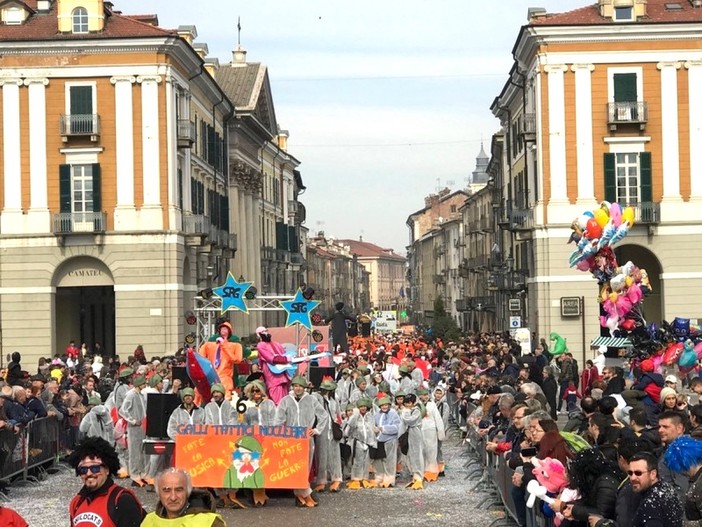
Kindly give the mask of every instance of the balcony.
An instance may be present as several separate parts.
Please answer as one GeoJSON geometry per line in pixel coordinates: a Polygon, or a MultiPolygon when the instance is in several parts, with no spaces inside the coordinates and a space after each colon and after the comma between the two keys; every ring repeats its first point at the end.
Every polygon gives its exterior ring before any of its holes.
{"type": "Polygon", "coordinates": [[[463,299],[459,299],[455,300],[455,304],[456,310],[460,312],[464,312],[469,310],[469,300],[464,298],[463,299]]]}
{"type": "Polygon", "coordinates": [[[98,114],[77,114],[73,115],[60,115],[60,134],[64,142],[68,141],[68,137],[90,137],[90,141],[97,141],[100,134],[100,119],[98,114]]]}
{"type": "Polygon", "coordinates": [[[287,250],[276,249],[276,261],[281,262],[288,263],[290,260],[290,252],[287,250]]]}
{"type": "Polygon", "coordinates": [[[445,278],[443,274],[437,274],[433,276],[433,283],[436,284],[440,285],[445,284],[445,278]]]}
{"type": "Polygon", "coordinates": [[[185,235],[185,241],[187,246],[203,246],[206,238],[210,236],[211,226],[210,220],[205,215],[191,215],[183,216],[183,231],[185,235]]]}
{"type": "Polygon", "coordinates": [[[196,140],[196,124],[187,119],[178,119],[177,126],[177,144],[178,148],[190,148],[196,140]]]}
{"type": "Polygon", "coordinates": [[[293,264],[298,265],[302,265],[305,261],[303,256],[302,253],[296,252],[294,252],[290,254],[290,262],[293,264]]]}
{"type": "Polygon", "coordinates": [[[491,218],[487,216],[482,216],[484,217],[481,217],[478,224],[479,230],[482,233],[488,233],[492,232],[492,225],[491,218]]]}
{"type": "Polygon", "coordinates": [[[618,126],[631,124],[638,125],[640,130],[644,130],[648,119],[648,107],[646,102],[612,102],[607,104],[608,118],[608,124],[611,131],[617,130],[618,126]]]}
{"type": "Polygon", "coordinates": [[[105,232],[106,226],[106,214],[102,212],[85,212],[81,213],[63,213],[55,214],[53,220],[53,232],[58,235],[73,234],[100,233],[105,232]]]}
{"type": "Polygon", "coordinates": [[[536,134],[536,117],[535,113],[524,113],[522,117],[521,128],[521,133],[524,135],[532,135],[536,134]]]}
{"type": "Polygon", "coordinates": [[[508,211],[509,226],[508,230],[515,231],[519,231],[530,230],[534,228],[534,215],[532,209],[513,209],[508,211]]]}
{"type": "Polygon", "coordinates": [[[265,245],[262,249],[261,256],[262,260],[272,261],[275,260],[276,254],[276,249],[272,247],[266,246],[265,245]]]}
{"type": "Polygon", "coordinates": [[[651,202],[642,202],[635,206],[635,223],[641,224],[652,225],[660,223],[660,204],[651,202]]]}

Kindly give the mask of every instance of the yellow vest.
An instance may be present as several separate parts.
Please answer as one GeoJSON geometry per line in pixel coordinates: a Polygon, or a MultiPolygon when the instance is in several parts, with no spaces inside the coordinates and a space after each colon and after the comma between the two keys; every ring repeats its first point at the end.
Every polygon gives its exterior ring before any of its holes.
{"type": "Polygon", "coordinates": [[[201,512],[193,514],[188,514],[182,517],[171,519],[159,517],[155,512],[150,512],[141,523],[141,527],[209,527],[218,519],[223,520],[219,514],[210,512],[201,512]]]}

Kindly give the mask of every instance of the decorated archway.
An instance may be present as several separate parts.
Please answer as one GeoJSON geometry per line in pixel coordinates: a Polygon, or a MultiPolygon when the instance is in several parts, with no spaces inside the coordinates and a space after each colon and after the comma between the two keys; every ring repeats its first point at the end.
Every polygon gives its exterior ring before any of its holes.
{"type": "Polygon", "coordinates": [[[651,286],[652,292],[643,300],[642,308],[644,317],[648,323],[660,323],[663,317],[663,307],[664,293],[662,289],[662,283],[661,279],[662,269],[661,263],[654,253],[647,248],[636,244],[623,244],[615,248],[614,252],[619,265],[624,265],[628,261],[632,261],[638,268],[646,270],[651,286]]]}

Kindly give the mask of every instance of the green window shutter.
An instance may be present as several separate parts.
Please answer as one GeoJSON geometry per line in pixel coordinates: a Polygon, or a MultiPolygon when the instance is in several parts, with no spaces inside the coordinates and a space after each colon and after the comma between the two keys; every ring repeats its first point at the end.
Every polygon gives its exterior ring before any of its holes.
{"type": "Polygon", "coordinates": [[[640,169],[640,202],[653,202],[652,193],[652,182],[651,159],[651,152],[642,152],[639,159],[640,169]]]}
{"type": "Polygon", "coordinates": [[[637,102],[637,73],[627,73],[625,74],[613,74],[614,94],[614,102],[637,102]]]}
{"type": "Polygon", "coordinates": [[[93,115],[92,86],[74,86],[70,88],[70,110],[71,115],[93,115]]]}
{"type": "Polygon", "coordinates": [[[611,153],[604,153],[604,178],[605,194],[604,199],[611,203],[617,201],[616,172],[615,161],[615,154],[611,153]]]}
{"type": "Polygon", "coordinates": [[[93,164],[92,167],[93,194],[93,212],[102,212],[101,189],[101,173],[100,164],[93,164]]]}
{"type": "Polygon", "coordinates": [[[60,207],[60,213],[71,213],[71,205],[72,201],[71,196],[71,166],[67,164],[63,164],[59,166],[59,185],[60,207]]]}

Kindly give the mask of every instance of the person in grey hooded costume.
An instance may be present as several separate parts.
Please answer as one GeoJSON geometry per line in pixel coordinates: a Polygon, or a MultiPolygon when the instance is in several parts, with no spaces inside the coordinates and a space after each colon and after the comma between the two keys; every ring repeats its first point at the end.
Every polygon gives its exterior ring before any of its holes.
{"type": "MultiPolygon", "coordinates": [[[[314,444],[312,438],[323,433],[329,425],[329,416],[317,399],[305,392],[308,382],[304,377],[298,375],[292,379],[291,384],[293,393],[282,398],[278,405],[274,421],[274,426],[305,427],[309,429],[310,444],[309,451],[309,464],[311,468],[314,452],[314,444]]],[[[295,489],[296,505],[302,507],[314,507],[319,504],[311,497],[312,491],[308,484],[307,488],[295,489]]]]}
{"type": "Polygon", "coordinates": [[[357,408],[349,419],[347,429],[348,436],[352,441],[352,451],[353,453],[351,471],[351,481],[347,484],[347,488],[355,490],[360,489],[362,485],[365,488],[372,488],[377,486],[376,482],[370,480],[369,475],[370,464],[369,449],[377,447],[377,442],[373,416],[370,410],[373,405],[372,401],[367,398],[360,398],[356,404],[357,408]]]}
{"type": "Polygon", "coordinates": [[[314,490],[320,492],[324,490],[328,481],[331,481],[329,492],[338,492],[343,479],[341,462],[340,445],[339,441],[333,437],[332,423],[341,424],[341,414],[339,404],[334,397],[338,385],[329,377],[322,380],[320,387],[320,391],[313,394],[329,415],[330,423],[326,430],[315,438],[315,451],[317,462],[317,470],[314,490]]]}
{"type": "Polygon", "coordinates": [[[142,487],[146,484],[153,485],[154,479],[148,477],[145,455],[143,449],[143,444],[145,437],[145,431],[142,425],[146,417],[146,405],[140,391],[146,384],[146,379],[142,376],[136,376],[133,381],[133,386],[127,393],[119,410],[119,416],[125,419],[128,423],[127,434],[129,476],[132,480],[132,486],[142,487]]]}
{"type": "Polygon", "coordinates": [[[375,470],[375,481],[379,487],[386,488],[393,487],[395,483],[398,455],[397,457],[398,437],[402,426],[400,418],[396,410],[391,407],[391,398],[387,395],[380,398],[377,402],[379,409],[374,415],[374,430],[378,441],[383,443],[386,456],[384,459],[376,460],[374,464],[375,470]]]}
{"type": "Polygon", "coordinates": [[[244,393],[251,404],[246,410],[243,421],[248,425],[273,426],[275,419],[276,407],[272,399],[268,398],[266,392],[266,387],[262,380],[255,380],[248,383],[244,389],[244,393]]]}
{"type": "Polygon", "coordinates": [[[219,383],[216,383],[211,386],[212,400],[204,406],[205,418],[205,424],[218,425],[227,425],[234,424],[237,420],[237,414],[230,401],[224,398],[226,391],[223,385],[219,383]]]}
{"type": "Polygon", "coordinates": [[[85,415],[80,424],[79,429],[82,434],[87,437],[99,437],[107,441],[113,448],[115,444],[114,431],[114,426],[109,411],[104,405],[100,404],[100,399],[96,397],[89,399],[89,403],[92,407],[89,412],[85,415]]]}
{"type": "Polygon", "coordinates": [[[423,489],[424,469],[424,457],[423,446],[424,442],[422,428],[423,411],[424,409],[417,405],[417,399],[415,394],[407,394],[404,399],[404,407],[400,412],[400,417],[408,433],[408,449],[406,458],[413,480],[405,487],[417,490],[423,489]]]}

